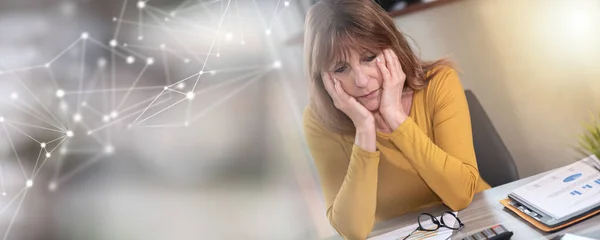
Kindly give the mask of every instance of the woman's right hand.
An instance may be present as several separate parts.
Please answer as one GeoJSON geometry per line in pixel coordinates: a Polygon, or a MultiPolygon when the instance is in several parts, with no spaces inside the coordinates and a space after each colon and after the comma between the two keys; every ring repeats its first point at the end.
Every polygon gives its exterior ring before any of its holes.
{"type": "Polygon", "coordinates": [[[353,97],[347,94],[343,89],[339,80],[335,79],[330,73],[324,72],[322,76],[325,88],[333,100],[334,106],[340,110],[348,116],[354,124],[357,130],[357,132],[362,131],[375,131],[375,120],[373,114],[361,104],[353,97]]]}

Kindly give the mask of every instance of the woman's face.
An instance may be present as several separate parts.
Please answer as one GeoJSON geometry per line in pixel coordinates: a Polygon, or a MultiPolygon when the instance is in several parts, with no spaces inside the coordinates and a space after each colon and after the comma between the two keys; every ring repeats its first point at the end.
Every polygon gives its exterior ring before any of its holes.
{"type": "Polygon", "coordinates": [[[328,72],[332,73],[332,76],[340,81],[342,87],[350,96],[355,97],[357,101],[367,108],[368,110],[373,112],[378,110],[380,103],[383,79],[376,62],[378,56],[381,61],[384,61],[384,58],[380,56],[381,52],[376,53],[368,52],[361,53],[355,50],[351,50],[348,59],[343,60],[335,64],[328,69],[328,72]]]}

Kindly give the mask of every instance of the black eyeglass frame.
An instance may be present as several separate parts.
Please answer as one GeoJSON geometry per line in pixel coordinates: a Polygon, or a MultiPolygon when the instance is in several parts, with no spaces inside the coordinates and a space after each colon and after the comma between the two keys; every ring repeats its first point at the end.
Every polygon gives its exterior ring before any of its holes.
{"type": "Polygon", "coordinates": [[[402,239],[404,240],[410,237],[414,232],[419,231],[425,231],[430,232],[438,230],[440,227],[444,227],[453,230],[459,230],[463,229],[465,225],[461,222],[461,221],[454,213],[449,211],[444,211],[446,212],[443,212],[440,218],[439,222],[436,217],[429,213],[422,213],[418,216],[417,221],[419,226],[408,235],[402,239]],[[458,227],[450,226],[444,223],[444,214],[448,214],[455,218],[458,223],[458,227]],[[422,216],[426,216],[430,217],[431,221],[435,226],[435,228],[431,229],[427,229],[422,226],[421,219],[422,216]]]}

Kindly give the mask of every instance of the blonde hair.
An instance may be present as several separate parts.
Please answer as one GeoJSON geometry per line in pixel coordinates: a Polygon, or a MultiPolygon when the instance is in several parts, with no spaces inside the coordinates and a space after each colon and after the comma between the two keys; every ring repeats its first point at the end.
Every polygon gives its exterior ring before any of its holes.
{"type": "Polygon", "coordinates": [[[415,90],[423,89],[429,80],[437,74],[436,67],[443,65],[452,65],[447,60],[443,59],[431,62],[419,59],[415,54],[401,32],[397,29],[392,18],[381,7],[371,0],[322,0],[310,8],[306,16],[304,42],[305,66],[309,75],[310,101],[309,106],[318,120],[330,131],[345,134],[355,133],[355,127],[350,119],[333,105],[333,101],[325,89],[321,75],[325,67],[342,59],[347,59],[349,52],[353,49],[359,52],[368,52],[377,53],[386,48],[392,49],[396,54],[406,76],[405,85],[415,90]],[[432,74],[427,74],[430,70],[434,70],[432,74]]]}

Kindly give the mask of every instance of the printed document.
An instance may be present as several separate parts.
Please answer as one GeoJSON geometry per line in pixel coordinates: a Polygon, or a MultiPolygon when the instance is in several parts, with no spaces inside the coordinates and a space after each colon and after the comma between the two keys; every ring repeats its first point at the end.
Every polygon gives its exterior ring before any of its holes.
{"type": "Polygon", "coordinates": [[[570,214],[581,211],[593,206],[600,205],[600,170],[596,169],[600,162],[595,156],[591,156],[584,159],[559,169],[533,182],[515,190],[512,193],[547,214],[556,219],[560,219],[570,214]]]}
{"type": "MultiPolygon", "coordinates": [[[[433,240],[445,240],[452,236],[453,230],[441,226],[438,230],[434,231],[416,231],[406,240],[418,240],[422,239],[433,240]]],[[[402,240],[412,232],[419,226],[417,222],[415,224],[405,227],[367,239],[370,240],[402,240]]],[[[458,225],[454,218],[449,218],[453,220],[452,222],[445,222],[446,225],[453,226],[458,225]]],[[[421,223],[424,225],[431,225],[431,220],[421,223]]],[[[438,221],[441,221],[440,216],[437,216],[438,221]]],[[[458,216],[458,212],[454,212],[455,215],[458,216]]],[[[445,217],[444,220],[448,220],[445,217]]]]}

